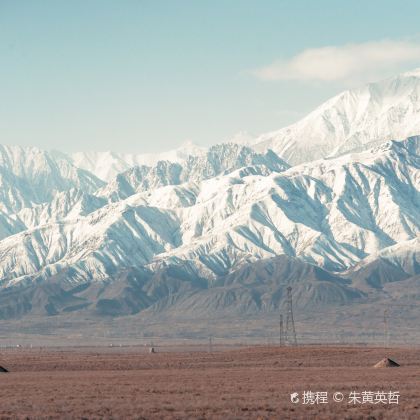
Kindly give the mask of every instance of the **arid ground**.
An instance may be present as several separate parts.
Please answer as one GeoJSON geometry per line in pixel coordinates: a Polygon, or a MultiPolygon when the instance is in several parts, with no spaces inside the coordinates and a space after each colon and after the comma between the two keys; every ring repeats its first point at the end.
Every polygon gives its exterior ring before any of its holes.
{"type": "Polygon", "coordinates": [[[0,418],[89,418],[125,419],[130,418],[159,418],[288,419],[356,419],[360,418],[381,419],[420,419],[420,353],[418,349],[395,348],[389,349],[358,347],[282,347],[214,348],[212,352],[203,347],[178,348],[158,347],[156,354],[149,354],[147,347],[104,348],[0,349],[0,365],[9,369],[10,373],[0,373],[0,418]],[[393,391],[400,393],[399,404],[380,403],[348,404],[348,396],[352,391],[361,392],[393,391]],[[328,392],[328,404],[302,404],[303,391],[328,392]],[[387,355],[401,364],[399,368],[373,369],[373,365],[387,355]],[[290,399],[291,392],[299,393],[300,402],[293,404],[290,399]],[[344,398],[342,402],[333,402],[333,395],[340,391],[344,398]]]}

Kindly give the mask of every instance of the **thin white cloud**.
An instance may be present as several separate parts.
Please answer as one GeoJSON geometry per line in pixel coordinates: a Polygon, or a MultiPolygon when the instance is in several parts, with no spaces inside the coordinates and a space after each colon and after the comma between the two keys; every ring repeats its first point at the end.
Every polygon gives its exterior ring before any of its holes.
{"type": "Polygon", "coordinates": [[[383,76],[386,72],[397,70],[403,65],[420,66],[420,44],[416,42],[384,40],[383,41],[369,42],[357,44],[349,44],[341,46],[330,46],[319,48],[307,49],[289,59],[283,60],[277,60],[271,64],[251,72],[259,79],[272,81],[281,80],[313,81],[330,82],[341,81],[348,82],[383,76]]]}

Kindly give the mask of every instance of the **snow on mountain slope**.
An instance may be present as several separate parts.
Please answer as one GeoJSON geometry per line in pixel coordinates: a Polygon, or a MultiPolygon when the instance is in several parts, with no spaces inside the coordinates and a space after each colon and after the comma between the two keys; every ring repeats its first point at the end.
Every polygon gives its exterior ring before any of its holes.
{"type": "MultiPolygon", "coordinates": [[[[80,189],[73,188],[58,192],[52,188],[49,192],[52,197],[50,201],[33,204],[40,201],[33,198],[33,191],[37,189],[37,185],[32,183],[32,174],[27,175],[27,179],[18,183],[13,175],[7,174],[13,179],[8,183],[16,186],[25,185],[17,189],[18,193],[22,193],[22,206],[15,208],[11,207],[7,221],[4,214],[0,219],[2,226],[0,233],[0,239],[30,228],[45,224],[78,218],[102,207],[109,201],[118,201],[141,191],[148,191],[166,185],[177,185],[187,180],[197,182],[220,173],[228,173],[237,168],[250,164],[255,166],[242,168],[248,173],[266,175],[274,171],[279,172],[288,168],[287,164],[270,151],[265,154],[257,154],[251,149],[236,145],[223,144],[213,147],[200,157],[189,156],[183,165],[166,161],[159,161],[154,167],[142,166],[137,166],[117,176],[114,180],[92,195],[80,189]]],[[[61,164],[66,157],[55,150],[52,154],[53,163],[61,164]]],[[[191,200],[191,193],[177,198],[187,200],[191,200]]],[[[29,170],[23,166],[21,173],[29,170]]],[[[50,197],[43,195],[44,200],[50,197]]],[[[8,191],[4,187],[3,194],[8,191]]]]}
{"type": "Polygon", "coordinates": [[[281,174],[267,177],[247,177],[240,180],[224,178],[225,186],[215,179],[207,181],[201,188],[201,196],[196,199],[196,206],[202,201],[206,202],[206,213],[197,212],[195,207],[189,207],[185,231],[195,235],[185,241],[187,245],[171,252],[180,258],[187,259],[200,255],[200,261],[206,261],[206,265],[226,269],[247,252],[259,258],[280,254],[297,255],[312,263],[332,269],[344,269],[371,253],[400,241],[415,237],[419,233],[420,189],[420,157],[409,152],[420,139],[416,137],[400,143],[394,142],[385,145],[378,149],[352,156],[347,156],[329,161],[321,161],[293,168],[281,174]],[[195,246],[191,249],[190,240],[196,237],[195,246]]]}
{"type": "Polygon", "coordinates": [[[272,149],[290,164],[296,164],[330,156],[336,156],[353,150],[360,151],[365,150],[375,144],[379,144],[389,140],[401,139],[420,134],[420,69],[378,82],[369,84],[361,88],[346,91],[329,100],[298,122],[282,129],[262,135],[256,139],[254,147],[258,150],[272,149]]]}
{"type": "Polygon", "coordinates": [[[65,268],[71,266],[73,278],[81,281],[104,278],[117,268],[146,265],[155,255],[178,245],[176,216],[169,211],[163,212],[156,208],[139,205],[133,209],[122,202],[99,209],[85,217],[73,220],[57,222],[31,229],[6,238],[0,242],[0,277],[2,281],[29,274],[37,274],[41,278],[47,278],[59,272],[65,268]]]}
{"type": "Polygon", "coordinates": [[[106,197],[112,201],[118,201],[139,192],[146,191],[168,185],[178,185],[185,182],[197,182],[214,177],[221,174],[227,174],[237,169],[252,166],[255,174],[266,175],[272,172],[281,172],[289,168],[288,164],[281,160],[277,155],[270,151],[264,154],[259,154],[247,147],[235,144],[221,144],[210,147],[208,151],[200,156],[189,156],[182,164],[165,161],[160,161],[153,167],[143,166],[137,166],[119,174],[103,188],[97,192],[97,196],[106,197]]]}
{"type": "Polygon", "coordinates": [[[66,220],[75,220],[80,217],[85,216],[107,204],[107,200],[74,188],[69,190],[57,193],[50,202],[40,204],[27,208],[23,209],[11,217],[20,222],[29,229],[44,225],[66,220]]]}
{"type": "Polygon", "coordinates": [[[397,243],[418,237],[420,230],[420,158],[418,154],[420,137],[414,137],[401,142],[390,142],[366,152],[297,166],[278,174],[260,175],[242,168],[230,173],[199,182],[189,182],[179,185],[171,185],[132,195],[124,200],[106,205],[83,216],[79,211],[77,218],[48,223],[4,239],[0,243],[0,277],[4,284],[32,278],[45,279],[66,269],[68,278],[74,281],[103,280],[124,268],[146,265],[155,270],[168,264],[182,264],[189,261],[204,276],[210,279],[225,275],[246,263],[279,255],[293,256],[330,270],[345,270],[369,255],[397,243]]]}
{"type": "MultiPolygon", "coordinates": [[[[390,289],[389,284],[394,282],[399,284],[403,281],[409,284],[407,280],[420,275],[420,235],[415,238],[410,240],[401,242],[372,254],[344,273],[342,273],[345,277],[351,279],[353,284],[358,288],[363,290],[376,289],[390,289]]],[[[413,291],[417,293],[415,289],[413,291]]]]}
{"type": "Polygon", "coordinates": [[[9,215],[0,211],[0,241],[5,238],[9,236],[13,235],[19,232],[26,230],[26,225],[19,220],[17,220],[9,215]]]}
{"type": "Polygon", "coordinates": [[[402,242],[378,252],[375,258],[385,259],[393,263],[398,263],[408,273],[412,275],[420,274],[420,234],[417,237],[411,240],[402,242]]]}
{"type": "Polygon", "coordinates": [[[412,276],[420,274],[420,233],[418,236],[410,240],[400,242],[394,245],[378,251],[378,252],[372,254],[360,263],[353,267],[351,271],[360,271],[375,261],[382,260],[380,261],[385,261],[399,268],[408,275],[412,276]]]}
{"type": "Polygon", "coordinates": [[[69,161],[76,166],[86,170],[94,174],[99,178],[105,181],[109,181],[119,173],[125,171],[131,167],[144,165],[148,166],[152,166],[156,165],[158,161],[182,162],[190,156],[199,156],[205,153],[206,149],[198,146],[189,141],[184,143],[177,149],[171,151],[153,154],[135,154],[107,152],[81,152],[75,153],[69,156],[69,161]]]}
{"type": "Polygon", "coordinates": [[[23,208],[49,201],[58,192],[68,190],[72,188],[77,188],[87,192],[93,192],[102,186],[103,182],[88,172],[78,168],[61,159],[57,159],[47,152],[32,147],[26,148],[15,146],[0,146],[0,212],[15,213],[23,208]]]}
{"type": "MultiPolygon", "coordinates": [[[[374,146],[390,140],[401,139],[420,134],[420,68],[385,80],[369,84],[363,87],[343,92],[327,101],[301,120],[287,127],[252,138],[248,133],[238,133],[229,142],[250,146],[259,152],[271,149],[290,164],[294,165],[322,158],[338,156],[351,151],[360,152],[374,146]]],[[[181,164],[191,156],[196,157],[203,156],[208,149],[186,142],[177,149],[168,152],[152,154],[137,154],[106,152],[79,152],[66,157],[69,163],[92,173],[104,181],[110,181],[118,174],[136,166],[154,166],[160,161],[167,161],[181,164]]]]}

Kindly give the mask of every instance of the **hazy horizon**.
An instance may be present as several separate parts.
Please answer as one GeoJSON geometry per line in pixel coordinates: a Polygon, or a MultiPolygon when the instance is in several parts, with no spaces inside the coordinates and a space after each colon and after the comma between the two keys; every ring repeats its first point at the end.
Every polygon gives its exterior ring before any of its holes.
{"type": "Polygon", "coordinates": [[[170,2],[166,1],[45,1],[41,3],[0,0],[0,76],[2,94],[0,98],[0,144],[31,146],[70,153],[80,151],[110,151],[122,153],[154,153],[175,149],[187,140],[203,147],[225,141],[241,131],[256,135],[281,128],[296,121],[325,100],[345,89],[420,66],[420,44],[418,34],[412,31],[420,5],[412,0],[403,4],[376,1],[341,4],[325,0],[314,4],[302,1],[294,3],[266,1],[264,6],[251,1],[198,3],[193,1],[170,2]],[[363,3],[363,15],[358,14],[363,3]]]}

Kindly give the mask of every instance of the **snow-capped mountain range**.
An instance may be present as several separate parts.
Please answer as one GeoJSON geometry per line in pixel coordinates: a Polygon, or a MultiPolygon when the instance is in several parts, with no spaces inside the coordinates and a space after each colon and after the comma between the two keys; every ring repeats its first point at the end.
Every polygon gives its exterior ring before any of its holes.
{"type": "MultiPolygon", "coordinates": [[[[91,295],[68,294],[70,289],[81,284],[94,291],[98,285],[107,285],[108,300],[117,300],[120,308],[132,308],[155,311],[188,308],[200,311],[203,304],[211,309],[230,299],[232,285],[240,310],[272,307],[278,292],[266,278],[259,286],[259,270],[273,270],[280,276],[278,288],[289,282],[285,267],[302,281],[301,302],[309,301],[315,290],[320,302],[359,300],[372,288],[376,290],[390,280],[384,272],[391,268],[402,280],[420,274],[420,135],[420,70],[343,93],[328,101],[298,123],[250,141],[225,143],[205,149],[188,144],[178,150],[161,155],[134,155],[110,153],[80,153],[70,156],[60,152],[0,145],[0,316],[13,316],[32,311],[33,287],[54,283],[50,291],[56,304],[52,312],[66,309],[66,303],[80,309],[93,306],[102,313],[126,314],[135,310],[112,310],[91,295]],[[16,306],[4,299],[2,293],[15,296],[16,306]],[[305,283],[305,273],[311,272],[314,283],[305,283]],[[264,284],[264,297],[255,298],[264,284]],[[12,290],[29,290],[20,295],[12,290]]],[[[52,308],[47,292],[44,308],[52,308]]]]}
{"type": "MultiPolygon", "coordinates": [[[[244,132],[239,133],[228,142],[251,146],[257,151],[263,152],[270,149],[291,165],[297,164],[323,158],[333,157],[353,151],[362,151],[389,140],[400,140],[420,134],[420,68],[412,71],[358,88],[345,91],[325,102],[300,121],[284,128],[254,137],[244,132]]],[[[81,152],[67,156],[68,162],[79,168],[87,170],[104,181],[109,181],[117,174],[135,166],[153,166],[159,161],[168,161],[181,163],[190,156],[200,156],[205,153],[206,148],[195,145],[190,140],[175,150],[158,154],[137,154],[105,152],[81,152]]]]}

